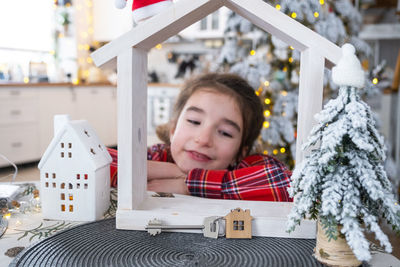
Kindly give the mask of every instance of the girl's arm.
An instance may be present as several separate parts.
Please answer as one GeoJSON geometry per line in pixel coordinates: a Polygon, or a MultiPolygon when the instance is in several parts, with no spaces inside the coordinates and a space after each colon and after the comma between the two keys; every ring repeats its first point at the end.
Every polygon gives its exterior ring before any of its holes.
{"type": "Polygon", "coordinates": [[[148,180],[159,179],[173,179],[177,178],[184,179],[186,178],[186,174],[179,169],[177,165],[173,163],[156,161],[148,160],[147,163],[147,174],[148,180]]]}
{"type": "Polygon", "coordinates": [[[190,193],[184,179],[180,178],[172,179],[165,178],[167,179],[153,179],[148,181],[147,186],[147,190],[156,192],[173,193],[188,195],[190,195],[190,193]]]}
{"type": "Polygon", "coordinates": [[[287,192],[287,188],[289,185],[291,173],[283,164],[274,158],[260,155],[254,155],[248,157],[241,162],[237,169],[232,171],[222,170],[211,170],[195,169],[189,172],[186,182],[189,191],[191,195],[210,198],[227,199],[255,200],[272,201],[292,201],[287,192]]]}

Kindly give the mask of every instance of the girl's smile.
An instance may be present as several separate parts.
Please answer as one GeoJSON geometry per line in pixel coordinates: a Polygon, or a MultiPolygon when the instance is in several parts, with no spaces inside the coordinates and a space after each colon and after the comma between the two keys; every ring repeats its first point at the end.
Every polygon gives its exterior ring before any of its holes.
{"type": "Polygon", "coordinates": [[[186,172],[196,168],[220,170],[225,169],[236,160],[239,150],[242,138],[243,119],[239,107],[234,98],[228,95],[217,92],[211,88],[203,88],[195,92],[187,101],[177,121],[175,128],[171,129],[171,153],[175,162],[182,171],[186,172]]]}
{"type": "Polygon", "coordinates": [[[189,156],[190,157],[194,160],[202,162],[207,162],[212,160],[211,158],[204,154],[196,152],[197,151],[186,151],[186,152],[189,156]]]}

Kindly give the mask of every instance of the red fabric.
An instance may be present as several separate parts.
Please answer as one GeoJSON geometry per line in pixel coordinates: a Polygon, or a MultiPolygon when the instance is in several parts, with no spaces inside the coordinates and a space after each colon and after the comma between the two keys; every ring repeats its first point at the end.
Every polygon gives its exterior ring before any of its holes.
{"type": "Polygon", "coordinates": [[[107,149],[109,153],[112,158],[112,162],[110,165],[110,175],[111,183],[110,183],[112,187],[117,187],[117,177],[118,163],[118,159],[117,150],[109,148],[107,148],[107,149]]]}
{"type": "Polygon", "coordinates": [[[293,201],[289,196],[287,190],[290,182],[291,172],[285,166],[285,165],[273,157],[258,154],[246,157],[232,170],[213,170],[195,169],[189,172],[186,182],[191,195],[210,198],[223,199],[252,200],[272,201],[289,202],[293,201]]]}
{"type": "MultiPolygon", "coordinates": [[[[289,202],[293,201],[286,192],[290,182],[291,173],[282,162],[272,157],[259,154],[255,154],[247,157],[231,170],[216,170],[194,169],[190,171],[185,181],[191,195],[207,198],[224,199],[256,200],[265,201],[274,201],[289,202]]],[[[169,147],[163,144],[159,144],[148,148],[147,160],[151,160],[167,162],[174,162],[170,153],[169,147]]],[[[112,166],[116,167],[117,158],[112,155],[116,155],[116,150],[108,149],[113,158],[113,162],[112,166]]],[[[116,176],[116,169],[115,172],[111,171],[112,177],[116,176]]]]}
{"type": "Polygon", "coordinates": [[[132,6],[132,10],[134,10],[147,6],[160,2],[167,1],[165,0],[134,0],[132,6]]]}

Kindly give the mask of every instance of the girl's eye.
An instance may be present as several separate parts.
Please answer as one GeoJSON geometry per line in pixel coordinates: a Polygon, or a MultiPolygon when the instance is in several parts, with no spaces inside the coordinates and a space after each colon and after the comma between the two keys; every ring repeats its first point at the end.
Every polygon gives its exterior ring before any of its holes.
{"type": "Polygon", "coordinates": [[[220,131],[220,135],[221,134],[226,137],[230,138],[234,137],[229,133],[224,131],[220,131]]]}
{"type": "Polygon", "coordinates": [[[192,120],[188,119],[187,121],[191,124],[196,125],[200,125],[200,122],[195,120],[192,120]]]}

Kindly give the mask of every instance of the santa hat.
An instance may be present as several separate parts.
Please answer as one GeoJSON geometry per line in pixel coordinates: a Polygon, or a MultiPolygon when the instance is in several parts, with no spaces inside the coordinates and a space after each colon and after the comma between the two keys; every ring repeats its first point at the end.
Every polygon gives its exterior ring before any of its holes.
{"type": "Polygon", "coordinates": [[[344,44],[341,49],[342,49],[342,56],[338,63],[332,70],[332,78],[333,82],[340,86],[345,85],[360,88],[364,86],[364,82],[365,76],[364,71],[362,70],[360,62],[355,54],[355,49],[353,45],[349,44],[344,44]]]}
{"type": "MultiPolygon", "coordinates": [[[[133,0],[132,8],[134,21],[137,22],[144,20],[157,14],[164,9],[172,4],[172,0],[133,0]]],[[[115,6],[120,9],[124,8],[126,5],[126,1],[128,0],[115,0],[115,6]]]]}

